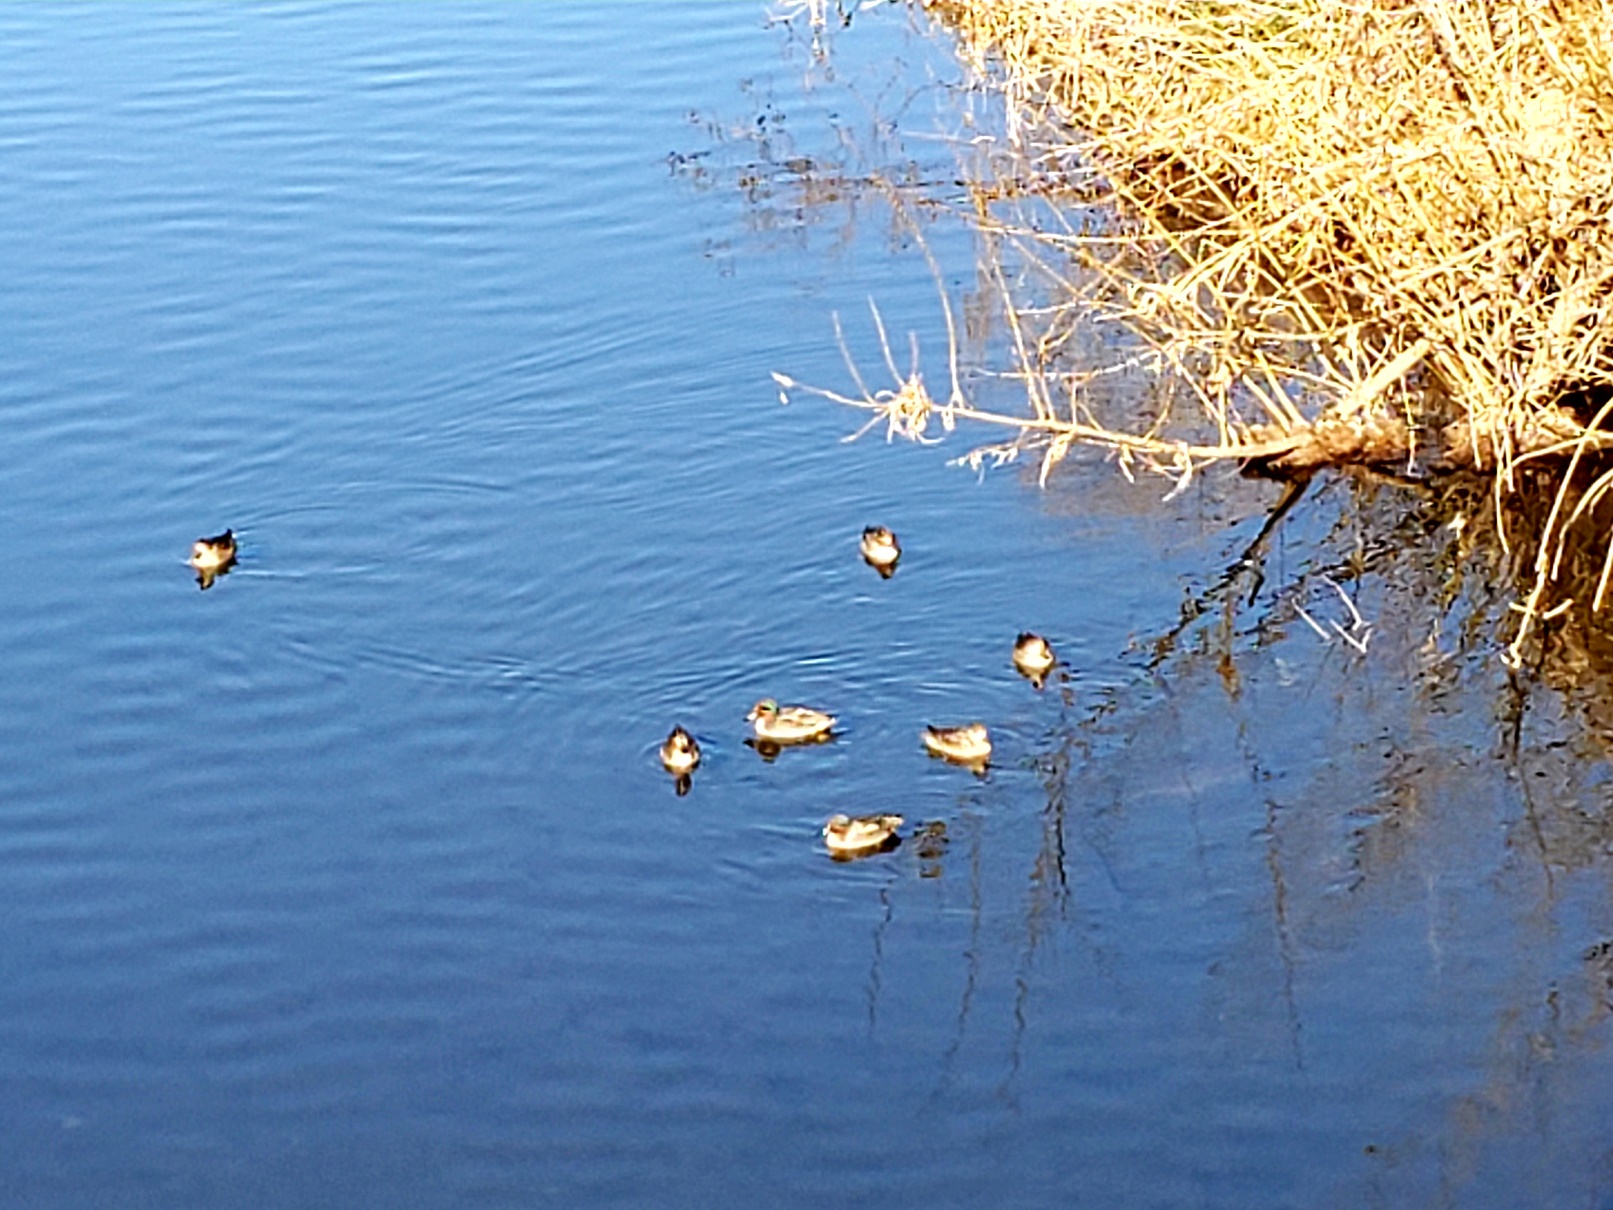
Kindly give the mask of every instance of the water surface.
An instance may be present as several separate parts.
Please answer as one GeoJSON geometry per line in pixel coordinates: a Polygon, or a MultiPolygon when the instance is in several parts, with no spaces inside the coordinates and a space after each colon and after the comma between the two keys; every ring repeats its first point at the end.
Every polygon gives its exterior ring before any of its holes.
{"type": "MultiPolygon", "coordinates": [[[[867,297],[944,372],[935,283],[907,231],[859,176],[876,167],[946,190],[963,136],[993,120],[990,100],[963,92],[949,46],[896,7],[865,11],[815,59],[805,25],[768,28],[755,6],[701,5],[0,7],[0,263],[0,484],[0,662],[0,1183],[9,1206],[1203,1205],[1599,1204],[1609,1187],[1604,758],[1563,704],[1505,749],[1505,674],[1486,653],[1438,635],[1387,575],[1350,586],[1381,632],[1364,657],[1293,622],[1230,630],[1190,626],[1162,664],[1155,644],[1257,531],[1273,490],[1218,477],[1179,496],[1078,458],[1042,492],[1016,467],[979,477],[947,463],[969,447],[840,442],[860,417],[808,398],[780,407],[770,372],[847,389],[831,313],[870,374],[879,366],[867,297]],[[816,831],[836,811],[892,810],[946,827],[946,847],[833,864],[816,831]],[[762,695],[820,703],[846,720],[836,742],[765,762],[743,744],[745,710],[762,695]],[[999,753],[984,779],[925,757],[922,723],[987,719],[999,753]],[[1008,664],[1013,634],[1030,626],[1055,641],[1069,677],[1038,694],[1008,664]],[[182,562],[193,538],[229,526],[241,535],[240,565],[202,593],[182,562]],[[652,755],[674,721],[702,737],[707,759],[681,798],[652,755]],[[859,563],[857,533],[875,520],[898,529],[907,554],[889,582],[859,563]]],[[[1304,585],[1316,617],[1349,619],[1311,579],[1361,505],[1335,484],[1280,533],[1263,601],[1304,585]]],[[[969,229],[935,222],[926,235],[957,298],[979,291],[969,229]]]]}

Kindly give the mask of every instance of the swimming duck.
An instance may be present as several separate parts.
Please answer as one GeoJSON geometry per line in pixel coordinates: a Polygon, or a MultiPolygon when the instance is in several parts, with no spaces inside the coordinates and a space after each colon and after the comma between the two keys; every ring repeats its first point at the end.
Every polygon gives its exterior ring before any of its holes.
{"type": "Polygon", "coordinates": [[[952,727],[927,726],[922,737],[927,748],[933,754],[960,764],[983,767],[990,756],[992,747],[987,727],[982,723],[976,722],[964,726],[952,727]]]}
{"type": "Polygon", "coordinates": [[[679,725],[674,727],[659,750],[660,760],[668,772],[681,777],[686,776],[697,767],[701,759],[701,750],[694,736],[679,725]]]}
{"type": "Polygon", "coordinates": [[[920,863],[919,874],[921,878],[936,878],[942,874],[942,863],[949,845],[949,839],[945,822],[937,821],[918,824],[914,830],[915,854],[920,863]]]}
{"type": "Polygon", "coordinates": [[[1040,689],[1044,679],[1054,666],[1056,661],[1052,648],[1042,636],[1029,632],[1023,632],[1018,635],[1013,651],[1013,661],[1017,670],[1031,681],[1036,688],[1040,689]]]}
{"type": "Polygon", "coordinates": [[[189,561],[192,567],[204,573],[216,573],[225,569],[236,559],[237,547],[232,530],[228,529],[220,535],[199,539],[194,543],[189,561]]]}
{"type": "Polygon", "coordinates": [[[198,539],[193,545],[189,563],[196,571],[196,581],[201,590],[209,589],[220,575],[226,574],[235,564],[237,549],[232,530],[227,530],[216,537],[198,539]]]}
{"type": "Polygon", "coordinates": [[[773,699],[764,699],[756,704],[747,716],[747,721],[751,723],[758,739],[777,744],[804,742],[826,737],[837,721],[836,717],[808,707],[796,705],[781,706],[773,699]]]}
{"type": "Polygon", "coordinates": [[[836,814],[827,821],[822,831],[826,846],[833,857],[842,858],[864,855],[894,847],[901,842],[895,831],[905,821],[901,815],[890,814],[850,817],[844,814],[836,814]]]}
{"type": "Polygon", "coordinates": [[[896,536],[890,529],[883,526],[871,526],[864,529],[860,543],[860,551],[865,561],[885,578],[889,578],[894,572],[901,555],[901,546],[896,536]]]}

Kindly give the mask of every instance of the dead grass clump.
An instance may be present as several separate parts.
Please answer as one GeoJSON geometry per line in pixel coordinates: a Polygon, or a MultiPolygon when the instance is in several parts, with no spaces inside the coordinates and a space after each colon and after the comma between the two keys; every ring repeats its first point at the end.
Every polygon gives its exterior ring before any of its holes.
{"type": "MultiPolygon", "coordinates": [[[[1213,366],[1199,388],[1222,447],[1288,445],[1266,461],[1277,471],[1329,463],[1422,458],[1494,471],[1498,494],[1510,491],[1520,461],[1583,456],[1605,444],[1599,409],[1613,394],[1613,0],[1352,0],[925,0],[960,33],[972,59],[1006,86],[1022,121],[1054,115],[1074,155],[1104,179],[1139,238],[1155,241],[1177,268],[1167,275],[1140,273],[1111,237],[1051,234],[1084,276],[1105,283],[1101,312],[1130,324],[1176,368],[1213,366]]],[[[1544,604],[1552,565],[1549,540],[1537,565],[1536,611],[1544,604]]]]}

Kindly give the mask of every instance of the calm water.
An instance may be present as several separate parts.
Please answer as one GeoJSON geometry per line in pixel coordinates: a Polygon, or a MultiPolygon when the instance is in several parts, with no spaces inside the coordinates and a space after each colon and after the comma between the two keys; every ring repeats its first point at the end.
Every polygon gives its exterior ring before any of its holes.
{"type": "MultiPolygon", "coordinates": [[[[895,8],[862,13],[816,63],[801,29],[766,28],[758,6],[702,5],[0,7],[0,486],[0,904],[0,1204],[11,1207],[1610,1205],[1613,1148],[1607,764],[1566,694],[1513,725],[1494,653],[1429,627],[1419,588],[1380,574],[1351,586],[1378,632],[1364,657],[1280,614],[1365,505],[1337,484],[1284,527],[1258,610],[1232,625],[1191,624],[1159,663],[1152,647],[1256,532],[1273,490],[1214,477],[1172,501],[1087,459],[1041,491],[1016,467],[977,477],[947,462],[969,447],[840,442],[860,417],[807,398],[780,408],[769,372],[847,388],[829,317],[838,309],[866,369],[878,362],[864,301],[874,295],[896,333],[918,330],[939,382],[943,336],[929,269],[875,195],[839,178],[882,166],[945,182],[966,112],[989,127],[990,102],[958,95],[950,49],[895,8]],[[879,809],[945,825],[947,845],[836,865],[816,838],[828,813],[879,809]],[[846,719],[837,742],[765,762],[743,744],[745,710],[762,695],[821,703],[846,719]],[[1000,756],[985,779],[927,759],[916,738],[924,721],[988,719],[1000,756]],[[1037,694],[1007,663],[1015,632],[1043,629],[1070,665],[1069,681],[1037,694]],[[194,537],[229,526],[241,535],[240,566],[202,593],[182,562],[194,537]],[[678,720],[707,746],[690,795],[676,797],[653,748],[678,720]],[[888,583],[858,561],[856,535],[873,520],[898,529],[908,553],[888,583]]],[[[942,223],[929,238],[958,297],[975,289],[976,240],[942,223]]],[[[1305,596],[1312,617],[1349,622],[1336,595],[1305,596]]]]}

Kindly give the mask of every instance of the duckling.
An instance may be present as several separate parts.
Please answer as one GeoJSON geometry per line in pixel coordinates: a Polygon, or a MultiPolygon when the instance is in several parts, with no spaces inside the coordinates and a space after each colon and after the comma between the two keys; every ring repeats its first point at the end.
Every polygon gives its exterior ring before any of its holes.
{"type": "Polygon", "coordinates": [[[660,760],[668,772],[680,777],[685,777],[697,767],[701,759],[701,750],[694,736],[680,725],[676,725],[672,730],[659,750],[660,760]]]}
{"type": "Polygon", "coordinates": [[[236,560],[237,546],[232,530],[228,529],[221,534],[213,537],[199,539],[194,543],[189,561],[192,567],[204,573],[216,573],[225,569],[236,560]]]}
{"type": "Polygon", "coordinates": [[[895,571],[902,552],[897,536],[888,528],[883,526],[871,526],[864,529],[860,543],[860,551],[865,561],[884,578],[889,578],[895,571]]]}
{"type": "Polygon", "coordinates": [[[927,726],[922,737],[926,746],[932,754],[956,763],[983,768],[991,754],[992,747],[987,727],[982,723],[976,722],[964,726],[952,727],[927,726]]]}
{"type": "Polygon", "coordinates": [[[1045,678],[1055,665],[1056,659],[1051,647],[1043,637],[1031,632],[1023,632],[1018,635],[1013,651],[1013,661],[1017,670],[1031,681],[1037,689],[1041,689],[1045,678]]]}
{"type": "Polygon", "coordinates": [[[773,699],[764,699],[756,704],[747,716],[759,740],[781,745],[785,744],[811,741],[827,737],[838,718],[812,708],[796,705],[781,706],[773,699]]]}
{"type": "Polygon", "coordinates": [[[890,814],[850,817],[844,814],[836,814],[827,821],[822,830],[825,844],[831,855],[840,860],[893,848],[901,842],[895,831],[905,821],[901,815],[890,814]]]}

